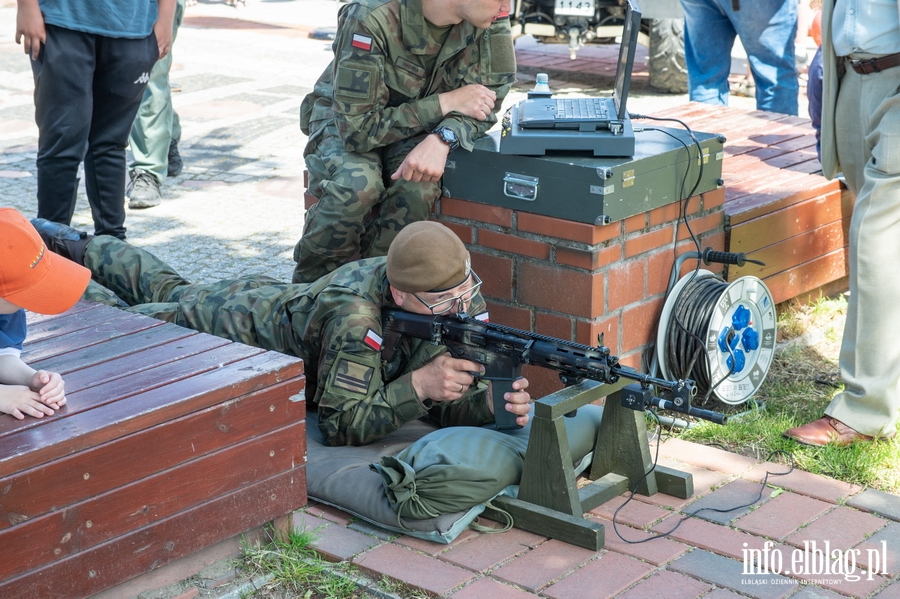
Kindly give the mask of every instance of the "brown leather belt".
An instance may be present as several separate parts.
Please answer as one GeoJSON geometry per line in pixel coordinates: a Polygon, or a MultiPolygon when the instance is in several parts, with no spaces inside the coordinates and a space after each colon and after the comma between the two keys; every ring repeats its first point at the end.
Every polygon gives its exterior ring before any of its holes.
{"type": "Polygon", "coordinates": [[[878,58],[866,60],[858,60],[848,59],[851,66],[858,74],[868,74],[883,71],[900,65],[900,53],[895,53],[878,58]]]}

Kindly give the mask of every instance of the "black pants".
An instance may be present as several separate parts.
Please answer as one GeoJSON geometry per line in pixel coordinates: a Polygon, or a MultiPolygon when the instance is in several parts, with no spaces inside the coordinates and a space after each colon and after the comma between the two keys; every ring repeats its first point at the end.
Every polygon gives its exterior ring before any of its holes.
{"type": "Polygon", "coordinates": [[[153,33],[142,39],[113,38],[61,28],[47,24],[46,40],[38,60],[31,62],[35,81],[35,118],[39,131],[37,170],[38,217],[70,225],[75,206],[78,165],[84,161],[87,196],[91,207],[95,233],[125,238],[125,216],[124,199],[126,168],[125,146],[153,65],[158,57],[157,41],[153,33]]]}

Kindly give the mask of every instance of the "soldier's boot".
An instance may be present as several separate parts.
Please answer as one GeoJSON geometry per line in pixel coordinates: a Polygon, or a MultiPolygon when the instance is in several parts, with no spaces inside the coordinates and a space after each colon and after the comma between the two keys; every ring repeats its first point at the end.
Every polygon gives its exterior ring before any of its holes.
{"type": "Polygon", "coordinates": [[[95,237],[66,225],[40,218],[34,218],[31,222],[49,250],[79,264],[84,266],[84,253],[88,243],[95,237]]]}

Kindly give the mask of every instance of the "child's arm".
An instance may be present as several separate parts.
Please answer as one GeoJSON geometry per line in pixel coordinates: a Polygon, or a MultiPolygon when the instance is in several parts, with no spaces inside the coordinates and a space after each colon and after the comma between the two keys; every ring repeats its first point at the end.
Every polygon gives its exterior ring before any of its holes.
{"type": "Polygon", "coordinates": [[[33,391],[26,386],[0,384],[0,413],[4,413],[9,414],[20,420],[24,419],[25,415],[30,415],[37,418],[41,418],[45,415],[53,415],[54,409],[42,403],[41,403],[39,394],[33,391]]]}
{"type": "MultiPolygon", "coordinates": [[[[66,402],[63,379],[58,373],[41,370],[36,371],[22,361],[17,355],[0,355],[0,384],[4,385],[4,397],[8,403],[17,397],[15,406],[28,404],[33,406],[31,402],[40,402],[41,415],[32,411],[25,412],[40,418],[44,414],[52,415],[54,410],[63,406],[66,402]]],[[[0,402],[0,411],[18,416],[13,412],[5,409],[0,402]]]]}
{"type": "Polygon", "coordinates": [[[31,55],[32,60],[38,60],[42,44],[46,39],[46,32],[44,20],[37,0],[18,0],[17,22],[15,40],[18,45],[24,37],[24,52],[31,55]]]}

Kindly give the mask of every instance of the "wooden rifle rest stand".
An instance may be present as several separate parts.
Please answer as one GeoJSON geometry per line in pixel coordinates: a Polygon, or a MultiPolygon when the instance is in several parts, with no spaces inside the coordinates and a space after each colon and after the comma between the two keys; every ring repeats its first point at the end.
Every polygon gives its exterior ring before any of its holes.
{"type": "MultiPolygon", "coordinates": [[[[650,452],[643,412],[621,407],[619,390],[633,381],[621,379],[610,385],[588,380],[556,392],[536,401],[518,498],[500,496],[491,501],[495,506],[511,514],[516,527],[596,551],[604,546],[604,525],[583,517],[584,513],[633,488],[640,494],[650,496],[659,491],[683,499],[693,496],[693,482],[691,474],[657,465],[645,478],[653,463],[650,452]],[[566,414],[605,396],[606,400],[588,477],[594,482],[578,489],[563,420],[566,414]]],[[[488,508],[484,515],[503,520],[497,513],[488,508]]]]}

